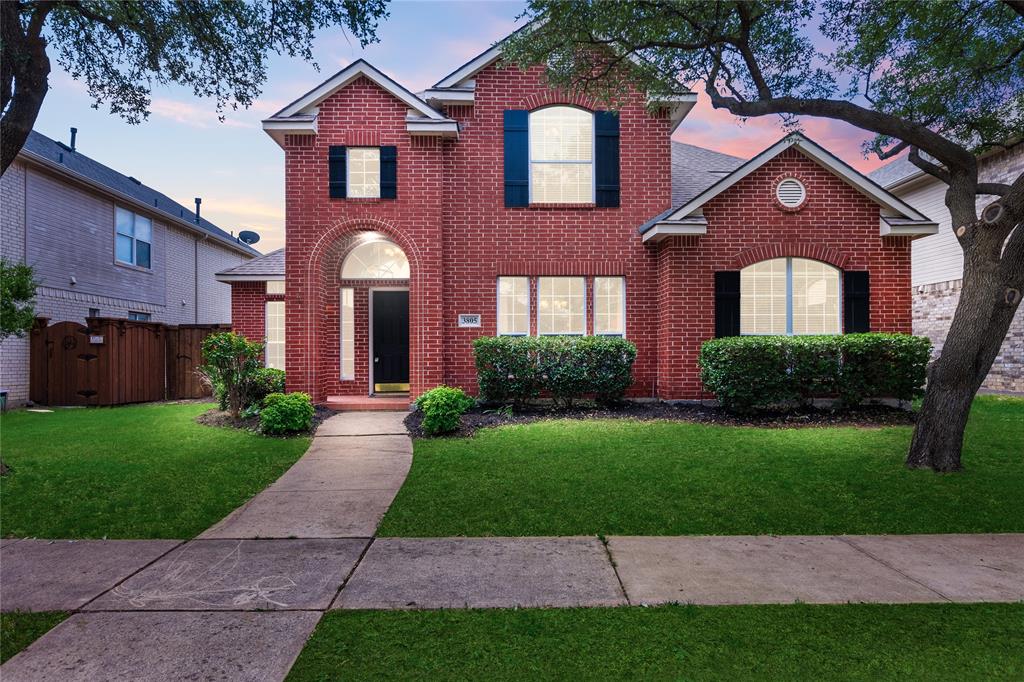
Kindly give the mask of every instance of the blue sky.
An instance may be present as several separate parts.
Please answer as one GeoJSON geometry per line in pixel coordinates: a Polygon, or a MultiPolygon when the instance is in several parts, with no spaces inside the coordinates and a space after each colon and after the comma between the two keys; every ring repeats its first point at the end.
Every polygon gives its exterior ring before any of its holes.
{"type": "MultiPolygon", "coordinates": [[[[191,207],[195,196],[203,197],[203,215],[230,232],[253,228],[264,237],[257,246],[263,253],[284,246],[283,151],[260,130],[259,122],[354,60],[363,57],[413,91],[424,89],[522,24],[515,19],[524,10],[523,2],[401,2],[391,4],[391,17],[380,26],[381,41],[364,49],[338,29],[319,34],[313,50],[321,71],[298,59],[273,58],[262,95],[250,110],[228,112],[223,123],[218,120],[213,101],[197,99],[187,89],[173,88],[154,89],[150,119],[139,125],[131,126],[102,107],[96,111],[82,84],[73,80],[52,59],[51,87],[35,126],[39,132],[67,143],[70,126],[78,127],[78,150],[96,160],[134,177],[191,207]]],[[[703,97],[674,136],[680,140],[749,158],[783,134],[777,120],[763,119],[740,125],[729,115],[714,111],[703,97]]],[[[878,163],[863,160],[857,148],[865,134],[838,123],[814,121],[805,126],[811,136],[860,169],[872,169],[878,163]]]]}

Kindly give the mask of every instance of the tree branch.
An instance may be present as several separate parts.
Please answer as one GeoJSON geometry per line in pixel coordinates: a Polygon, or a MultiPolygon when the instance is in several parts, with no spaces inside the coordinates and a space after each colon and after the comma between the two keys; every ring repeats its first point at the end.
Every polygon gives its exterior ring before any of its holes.
{"type": "Polygon", "coordinates": [[[990,195],[1005,196],[1011,191],[1011,185],[1000,183],[977,183],[977,195],[990,195]]]}
{"type": "Polygon", "coordinates": [[[908,160],[915,166],[926,173],[935,177],[947,185],[951,185],[951,177],[949,172],[944,168],[927,160],[920,155],[919,149],[915,146],[911,146],[908,156],[908,160]]]}
{"type": "Polygon", "coordinates": [[[908,148],[910,145],[904,141],[900,141],[900,142],[888,150],[882,151],[876,151],[876,156],[881,160],[886,160],[898,154],[908,148]]]}

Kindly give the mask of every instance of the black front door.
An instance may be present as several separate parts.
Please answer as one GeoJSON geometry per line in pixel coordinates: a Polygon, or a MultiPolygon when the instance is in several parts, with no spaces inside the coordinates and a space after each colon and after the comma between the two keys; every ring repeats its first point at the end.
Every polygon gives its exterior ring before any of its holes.
{"type": "Polygon", "coordinates": [[[409,382],[409,291],[374,291],[372,309],[373,339],[372,339],[374,392],[407,391],[409,382]]]}

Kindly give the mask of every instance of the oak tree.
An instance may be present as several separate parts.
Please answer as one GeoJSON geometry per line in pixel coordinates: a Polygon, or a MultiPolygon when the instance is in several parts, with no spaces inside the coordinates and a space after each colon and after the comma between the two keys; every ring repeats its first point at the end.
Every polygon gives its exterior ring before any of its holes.
{"type": "Polygon", "coordinates": [[[885,160],[906,151],[912,164],[946,184],[945,201],[965,260],[959,303],[941,354],[930,367],[927,389],[906,462],[911,467],[948,471],[960,470],[962,442],[971,402],[993,363],[1019,305],[1024,282],[1024,173],[1008,184],[979,181],[979,155],[1017,143],[1024,137],[1024,0],[952,0],[944,2],[898,2],[891,0],[836,0],[700,1],[640,0],[625,2],[530,0],[526,14],[534,23],[510,38],[502,51],[507,61],[521,65],[544,63],[553,86],[614,101],[618,92],[637,83],[651,95],[668,95],[690,87],[702,88],[714,106],[742,118],[779,115],[786,127],[796,127],[801,116],[841,120],[873,134],[864,151],[885,160]]]}

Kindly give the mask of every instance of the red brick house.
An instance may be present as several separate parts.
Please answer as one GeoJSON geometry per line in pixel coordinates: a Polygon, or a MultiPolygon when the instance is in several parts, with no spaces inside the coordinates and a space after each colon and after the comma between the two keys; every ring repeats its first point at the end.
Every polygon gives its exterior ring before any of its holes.
{"type": "Polygon", "coordinates": [[[580,96],[568,97],[545,86],[543,69],[502,68],[499,44],[424,91],[415,95],[364,61],[355,62],[263,123],[264,130],[285,150],[287,248],[218,275],[233,286],[233,326],[249,338],[268,338],[267,364],[286,368],[288,389],[307,391],[318,401],[407,390],[413,396],[441,383],[476,389],[471,341],[478,336],[501,334],[623,334],[639,347],[631,395],[675,399],[702,398],[696,359],[701,342],[717,335],[756,333],[837,333],[868,330],[911,331],[910,242],[915,236],[935,233],[936,224],[800,134],[790,135],[747,161],[669,140],[697,100],[693,92],[651,102],[640,92],[630,92],[616,113],[580,96]]]}

